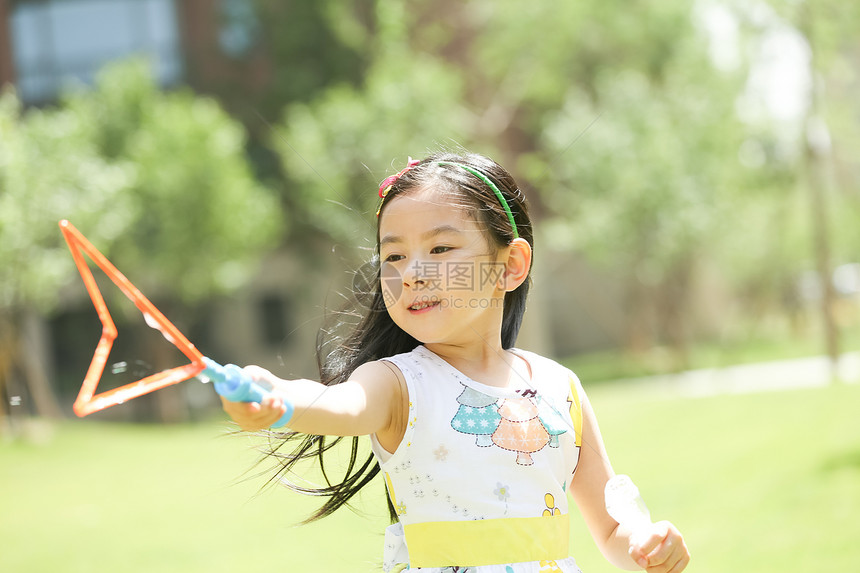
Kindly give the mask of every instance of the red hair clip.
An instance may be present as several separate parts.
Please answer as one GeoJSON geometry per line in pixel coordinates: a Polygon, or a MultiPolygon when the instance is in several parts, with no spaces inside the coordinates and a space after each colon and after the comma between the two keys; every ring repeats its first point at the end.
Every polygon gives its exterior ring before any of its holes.
{"type": "Polygon", "coordinates": [[[419,164],[421,160],[414,160],[409,156],[406,168],[394,175],[390,176],[383,180],[379,186],[379,197],[383,199],[385,198],[391,186],[404,174],[415,166],[419,164]]]}

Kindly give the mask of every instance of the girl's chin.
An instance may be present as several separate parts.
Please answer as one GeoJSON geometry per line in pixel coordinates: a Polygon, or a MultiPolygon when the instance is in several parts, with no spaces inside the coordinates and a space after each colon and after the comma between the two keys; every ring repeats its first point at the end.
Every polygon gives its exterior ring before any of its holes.
{"type": "Polygon", "coordinates": [[[394,321],[402,330],[422,344],[444,342],[446,339],[445,335],[429,324],[421,325],[416,325],[413,321],[407,320],[411,317],[406,317],[407,321],[394,321]]]}

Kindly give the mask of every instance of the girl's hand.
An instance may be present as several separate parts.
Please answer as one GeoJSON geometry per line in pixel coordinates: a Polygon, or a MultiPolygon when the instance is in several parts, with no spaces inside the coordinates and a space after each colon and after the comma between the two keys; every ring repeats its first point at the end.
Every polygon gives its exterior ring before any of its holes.
{"type": "Polygon", "coordinates": [[[243,369],[244,373],[248,375],[256,382],[262,382],[263,386],[273,388],[273,392],[260,403],[250,402],[233,402],[221,397],[223,409],[239,426],[241,430],[251,432],[268,428],[282,417],[286,411],[286,407],[281,399],[277,395],[277,384],[281,381],[267,370],[256,366],[250,366],[243,369]]]}
{"type": "Polygon", "coordinates": [[[667,521],[661,521],[652,525],[650,530],[636,535],[631,536],[629,554],[633,561],[649,573],[678,573],[684,570],[690,559],[690,555],[685,543],[683,537],[676,527],[667,521]]]}

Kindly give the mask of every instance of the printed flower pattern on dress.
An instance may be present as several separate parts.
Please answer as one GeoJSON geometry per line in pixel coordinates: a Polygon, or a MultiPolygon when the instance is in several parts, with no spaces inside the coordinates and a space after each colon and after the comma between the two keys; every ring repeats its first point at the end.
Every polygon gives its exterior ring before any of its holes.
{"type": "Polygon", "coordinates": [[[444,444],[440,444],[439,447],[434,450],[434,455],[436,460],[441,462],[445,461],[449,453],[448,449],[446,448],[444,444]]]}
{"type": "Polygon", "coordinates": [[[504,502],[505,506],[505,510],[503,515],[507,515],[508,511],[508,499],[510,496],[510,487],[497,481],[497,486],[493,493],[498,497],[499,501],[504,502]]]}

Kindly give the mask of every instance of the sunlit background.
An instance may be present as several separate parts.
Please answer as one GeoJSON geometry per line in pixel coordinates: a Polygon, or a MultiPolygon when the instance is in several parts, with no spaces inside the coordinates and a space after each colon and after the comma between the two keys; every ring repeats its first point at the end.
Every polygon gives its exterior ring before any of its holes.
{"type": "MultiPolygon", "coordinates": [[[[385,513],[380,482],[359,503],[367,515],[342,512],[310,527],[292,528],[315,504],[282,489],[258,490],[273,473],[247,447],[259,444],[246,436],[218,437],[230,430],[213,389],[193,379],[78,420],[70,411],[102,329],[56,223],[67,218],[170,318],[203,353],[223,363],[262,364],[284,378],[316,377],[316,337],[350,301],[353,282],[374,248],[378,182],[433,150],[464,148],[491,156],[511,171],[528,197],[536,231],[534,286],[518,346],[552,357],[577,371],[595,406],[616,470],[634,476],[656,519],[672,519],[687,536],[697,571],[853,570],[860,557],[854,536],[860,528],[860,223],[860,4],[830,0],[576,2],[329,0],[19,0],[0,3],[0,571],[379,571],[385,513]]],[[[112,388],[182,363],[181,356],[107,280],[98,279],[120,331],[99,389],[112,388]]],[[[586,573],[610,570],[576,516],[571,548],[586,573]]]]}

